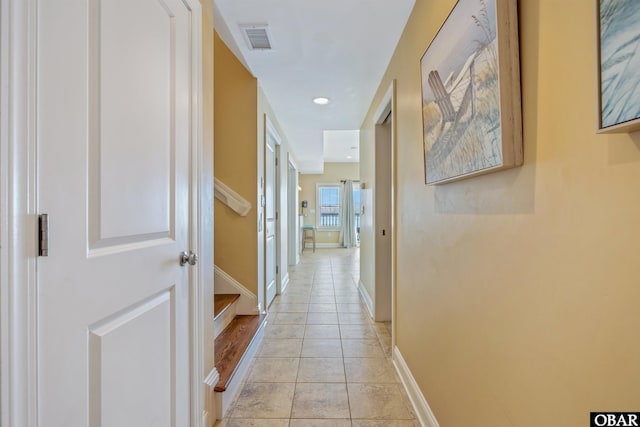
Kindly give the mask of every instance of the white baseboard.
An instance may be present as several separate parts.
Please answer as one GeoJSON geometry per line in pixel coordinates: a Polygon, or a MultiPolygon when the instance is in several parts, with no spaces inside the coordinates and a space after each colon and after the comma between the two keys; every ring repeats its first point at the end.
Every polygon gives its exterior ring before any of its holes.
{"type": "Polygon", "coordinates": [[[397,347],[395,347],[393,351],[393,363],[412,404],[418,420],[423,427],[439,427],[439,424],[419,387],[414,378],[410,370],[397,347]]]}
{"type": "Polygon", "coordinates": [[[236,293],[240,294],[240,297],[236,303],[236,313],[242,315],[252,315],[259,314],[258,301],[257,296],[236,280],[220,268],[214,265],[214,293],[236,293]]]}
{"type": "Polygon", "coordinates": [[[215,366],[204,381],[206,391],[205,394],[205,409],[203,412],[203,426],[208,427],[213,427],[215,420],[210,414],[216,414],[215,401],[215,386],[219,380],[220,376],[215,366]]]}
{"type": "Polygon", "coordinates": [[[285,292],[286,289],[290,282],[290,277],[288,271],[287,271],[285,275],[282,279],[281,287],[280,292],[281,294],[285,292]]]}
{"type": "Polygon", "coordinates": [[[264,329],[267,323],[266,320],[257,331],[249,346],[242,357],[232,377],[230,384],[224,392],[215,392],[216,419],[222,420],[229,410],[231,405],[241,389],[254,357],[264,338],[264,329]]]}
{"type": "Polygon", "coordinates": [[[369,314],[372,319],[374,318],[373,304],[372,300],[365,287],[364,286],[363,282],[359,279],[358,285],[358,289],[362,300],[365,304],[368,310],[369,314]]]}

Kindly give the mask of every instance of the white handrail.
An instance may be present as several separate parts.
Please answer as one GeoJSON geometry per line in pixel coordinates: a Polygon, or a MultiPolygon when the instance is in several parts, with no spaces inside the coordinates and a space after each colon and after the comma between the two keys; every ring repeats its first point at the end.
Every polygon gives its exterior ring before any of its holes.
{"type": "Polygon", "coordinates": [[[214,189],[215,197],[243,217],[247,215],[251,209],[252,205],[245,199],[222,182],[218,179],[214,177],[214,189]]]}

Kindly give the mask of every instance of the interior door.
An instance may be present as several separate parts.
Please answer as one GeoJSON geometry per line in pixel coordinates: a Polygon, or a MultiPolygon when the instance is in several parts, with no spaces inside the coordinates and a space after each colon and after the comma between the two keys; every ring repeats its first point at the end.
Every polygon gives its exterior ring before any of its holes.
{"type": "Polygon", "coordinates": [[[267,139],[265,159],[266,163],[265,173],[266,177],[265,195],[266,199],[265,211],[266,219],[266,242],[265,255],[266,261],[265,272],[265,278],[267,286],[267,307],[271,304],[276,294],[276,202],[276,178],[275,174],[276,169],[275,158],[276,160],[275,146],[276,144],[270,133],[267,133],[267,139]]]}
{"type": "Polygon", "coordinates": [[[199,17],[190,8],[191,0],[41,0],[38,4],[37,108],[38,174],[39,210],[49,214],[49,255],[38,259],[38,417],[40,426],[155,426],[189,426],[190,420],[189,264],[180,266],[180,253],[189,249],[190,181],[192,102],[192,22],[199,17]]]}

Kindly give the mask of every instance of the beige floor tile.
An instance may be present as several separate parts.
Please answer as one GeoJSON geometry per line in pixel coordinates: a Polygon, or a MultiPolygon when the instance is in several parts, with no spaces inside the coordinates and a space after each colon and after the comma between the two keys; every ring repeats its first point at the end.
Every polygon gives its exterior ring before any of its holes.
{"type": "Polygon", "coordinates": [[[319,324],[321,325],[338,324],[338,313],[331,313],[313,312],[308,314],[306,320],[306,324],[309,325],[319,324]]]}
{"type": "Polygon", "coordinates": [[[344,357],[370,357],[381,358],[385,357],[378,340],[368,340],[346,339],[342,339],[342,346],[344,354],[344,357]]]}
{"type": "Polygon", "coordinates": [[[342,326],[342,324],[370,324],[371,322],[369,316],[365,313],[347,313],[339,312],[338,315],[339,322],[342,326]]]}
{"type": "Polygon", "coordinates": [[[399,380],[391,363],[387,358],[344,358],[344,366],[347,382],[360,383],[399,383],[399,380]]]}
{"type": "Polygon", "coordinates": [[[243,387],[234,407],[230,418],[287,418],[290,416],[295,388],[295,384],[254,383],[247,383],[243,387]]]}
{"type": "Polygon", "coordinates": [[[302,338],[305,336],[305,328],[304,324],[293,325],[289,324],[282,325],[280,324],[269,324],[265,329],[265,338],[274,339],[302,338]]]}
{"type": "Polygon", "coordinates": [[[320,304],[310,303],[308,309],[309,312],[336,312],[336,304],[334,303],[324,303],[320,304]]]}
{"type": "Polygon", "coordinates": [[[340,339],[341,336],[339,326],[337,325],[307,325],[304,332],[304,339],[340,339]]]}
{"type": "Polygon", "coordinates": [[[303,341],[301,357],[335,357],[339,358],[342,357],[342,347],[340,339],[306,339],[303,341]]]}
{"type": "Polygon", "coordinates": [[[335,304],[336,300],[336,297],[332,295],[317,295],[310,299],[308,302],[314,304],[335,304]]]}
{"type": "Polygon", "coordinates": [[[289,427],[351,427],[351,421],[347,419],[342,420],[324,419],[326,420],[318,419],[291,419],[290,422],[289,427]]]}
{"type": "Polygon", "coordinates": [[[311,296],[312,300],[315,296],[334,296],[335,294],[334,290],[332,289],[322,289],[318,290],[312,290],[311,292],[311,296]]]}
{"type": "Polygon", "coordinates": [[[350,417],[349,402],[345,384],[298,383],[296,386],[291,414],[291,418],[337,418],[342,419],[350,417]]]}
{"type": "Polygon", "coordinates": [[[341,383],[345,382],[345,373],[342,358],[301,358],[297,374],[297,383],[341,383]]]}
{"type": "Polygon", "coordinates": [[[272,304],[268,311],[279,313],[286,312],[292,313],[297,312],[307,312],[309,308],[309,304],[301,303],[281,303],[279,304],[272,304]]]}
{"type": "Polygon", "coordinates": [[[307,313],[275,313],[270,319],[271,324],[285,324],[302,325],[306,323],[307,319],[307,313]]]}
{"type": "Polygon", "coordinates": [[[363,384],[349,383],[348,386],[349,399],[351,412],[351,417],[355,419],[372,419],[405,420],[415,419],[413,411],[409,409],[408,404],[400,390],[400,386],[395,384],[363,384]]]}
{"type": "Polygon", "coordinates": [[[338,312],[351,313],[362,313],[364,309],[362,305],[358,303],[357,304],[351,303],[337,303],[336,306],[338,312]]]}
{"type": "Polygon", "coordinates": [[[295,383],[300,359],[296,358],[255,358],[252,364],[250,373],[246,382],[281,383],[295,383]]]}
{"type": "Polygon", "coordinates": [[[287,303],[309,303],[310,301],[310,294],[306,294],[294,295],[295,294],[279,296],[276,301],[276,299],[274,299],[274,303],[280,303],[278,304],[287,303]]]}
{"type": "Polygon", "coordinates": [[[289,419],[227,419],[214,426],[217,427],[281,427],[289,427],[289,419]]]}
{"type": "Polygon", "coordinates": [[[358,420],[353,419],[352,422],[352,427],[420,427],[420,424],[415,420],[358,420]]]}
{"type": "Polygon", "coordinates": [[[258,353],[258,357],[299,357],[302,346],[302,339],[269,339],[265,338],[258,353]]]}
{"type": "Polygon", "coordinates": [[[366,324],[360,325],[340,325],[340,334],[343,339],[377,339],[377,335],[374,330],[370,325],[366,324]]]}
{"type": "Polygon", "coordinates": [[[352,295],[351,294],[347,295],[336,293],[336,302],[339,303],[360,304],[360,301],[361,303],[360,297],[358,294],[352,295]]]}

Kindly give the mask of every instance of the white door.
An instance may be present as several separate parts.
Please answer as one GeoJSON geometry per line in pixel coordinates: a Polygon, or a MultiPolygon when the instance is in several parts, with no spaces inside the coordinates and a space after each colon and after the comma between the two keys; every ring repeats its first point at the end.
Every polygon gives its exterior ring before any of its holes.
{"type": "Polygon", "coordinates": [[[38,259],[38,426],[179,427],[190,425],[189,300],[191,267],[179,265],[179,253],[190,249],[190,170],[192,133],[192,22],[199,19],[197,10],[189,10],[190,0],[42,0],[38,2],[37,117],[39,210],[50,215],[49,255],[38,259]]]}
{"type": "Polygon", "coordinates": [[[276,178],[275,173],[276,169],[275,158],[276,160],[275,146],[276,144],[270,133],[267,133],[266,156],[265,154],[266,164],[265,172],[266,176],[265,196],[266,198],[265,212],[266,218],[266,246],[265,251],[266,265],[265,269],[266,271],[265,278],[267,286],[267,307],[271,304],[276,294],[276,205],[276,178]]]}

